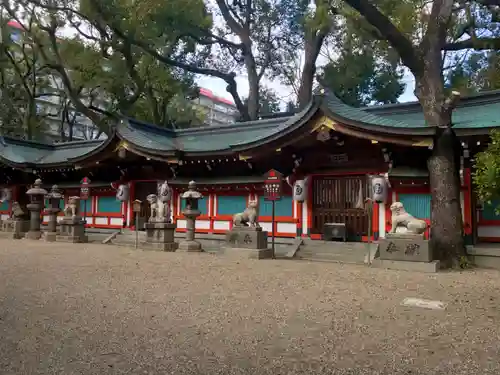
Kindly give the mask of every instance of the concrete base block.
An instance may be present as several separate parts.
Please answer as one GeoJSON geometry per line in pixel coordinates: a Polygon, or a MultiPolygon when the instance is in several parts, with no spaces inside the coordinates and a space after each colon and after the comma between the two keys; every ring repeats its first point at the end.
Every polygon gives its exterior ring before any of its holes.
{"type": "Polygon", "coordinates": [[[267,249],[268,243],[268,233],[262,230],[262,228],[258,227],[234,226],[231,230],[226,233],[226,246],[229,247],[239,248],[256,249],[267,249]]]}
{"type": "Polygon", "coordinates": [[[31,231],[30,231],[26,233],[25,236],[26,239],[35,240],[39,240],[42,236],[42,232],[40,231],[35,231],[37,232],[31,231]]]}
{"type": "Polygon", "coordinates": [[[429,242],[419,235],[397,234],[393,234],[385,238],[379,239],[379,249],[380,259],[385,260],[417,262],[430,262],[433,258],[432,253],[429,247],[429,242]]]}
{"type": "Polygon", "coordinates": [[[86,235],[80,236],[79,236],[58,235],[57,234],[56,241],[59,242],[78,243],[86,243],[88,242],[88,238],[86,235]]]}
{"type": "Polygon", "coordinates": [[[267,259],[272,258],[272,249],[259,249],[237,248],[225,247],[221,249],[220,254],[233,258],[238,259],[267,259]]]}
{"type": "Polygon", "coordinates": [[[435,273],[439,271],[440,264],[439,260],[435,260],[430,262],[401,261],[390,260],[374,259],[372,262],[372,266],[376,268],[383,268],[388,269],[410,271],[428,273],[435,273]]]}
{"type": "Polygon", "coordinates": [[[142,250],[171,252],[175,252],[178,248],[178,243],[174,242],[170,243],[155,243],[143,242],[139,245],[142,250]]]}
{"type": "Polygon", "coordinates": [[[202,245],[198,242],[194,240],[195,241],[189,241],[185,240],[181,242],[180,242],[177,250],[183,252],[203,252],[202,245]]]}
{"type": "Polygon", "coordinates": [[[57,233],[55,232],[45,232],[43,238],[46,242],[55,242],[57,239],[57,233]]]}

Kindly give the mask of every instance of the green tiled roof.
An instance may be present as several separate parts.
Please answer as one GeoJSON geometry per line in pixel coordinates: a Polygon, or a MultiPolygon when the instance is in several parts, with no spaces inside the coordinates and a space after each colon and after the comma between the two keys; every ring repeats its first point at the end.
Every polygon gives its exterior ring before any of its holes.
{"type": "MultiPolygon", "coordinates": [[[[180,152],[201,154],[206,153],[233,153],[239,150],[252,148],[257,144],[265,144],[300,128],[319,110],[336,121],[355,128],[363,128],[369,131],[403,134],[427,134],[432,132],[432,128],[426,126],[419,103],[408,103],[384,106],[363,108],[354,108],[342,103],[331,91],[325,90],[321,94],[316,94],[310,104],[302,111],[293,115],[246,122],[240,122],[227,125],[178,130],[171,130],[130,119],[125,119],[116,125],[114,134],[106,141],[94,141],[74,142],[51,145],[0,137],[0,156],[4,161],[15,165],[54,166],[71,163],[107,147],[110,142],[117,137],[127,142],[140,153],[163,156],[180,152]]],[[[476,95],[462,99],[454,113],[454,124],[459,129],[468,129],[486,132],[492,127],[500,126],[500,91],[476,95]]]]}
{"type": "MultiPolygon", "coordinates": [[[[452,120],[455,128],[462,129],[472,129],[500,127],[500,90],[497,90],[474,95],[461,99],[453,112],[453,116],[452,120]]],[[[408,127],[427,127],[420,104],[416,102],[407,103],[368,107],[363,109],[363,111],[389,120],[406,123],[408,127]]]]}
{"type": "Polygon", "coordinates": [[[45,165],[71,163],[71,160],[87,154],[97,149],[104,141],[86,141],[65,143],[50,145],[41,143],[19,140],[8,138],[0,137],[0,156],[8,162],[16,164],[26,164],[45,165]]]}

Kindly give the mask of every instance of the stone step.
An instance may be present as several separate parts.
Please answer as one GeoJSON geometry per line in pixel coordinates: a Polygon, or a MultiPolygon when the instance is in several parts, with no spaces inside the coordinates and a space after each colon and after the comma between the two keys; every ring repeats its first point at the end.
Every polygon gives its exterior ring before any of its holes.
{"type": "Polygon", "coordinates": [[[303,261],[312,261],[319,262],[336,263],[359,264],[365,264],[365,257],[356,256],[352,255],[338,254],[334,254],[327,256],[304,256],[297,253],[296,259],[303,261]]]}

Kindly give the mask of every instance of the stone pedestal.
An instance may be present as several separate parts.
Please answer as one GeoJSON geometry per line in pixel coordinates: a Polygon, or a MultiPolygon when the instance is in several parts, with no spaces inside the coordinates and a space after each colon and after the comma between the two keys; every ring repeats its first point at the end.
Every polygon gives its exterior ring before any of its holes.
{"type": "Polygon", "coordinates": [[[84,221],[81,217],[77,217],[69,218],[65,217],[60,223],[60,233],[56,237],[57,241],[76,243],[85,243],[89,241],[85,233],[84,221]]]}
{"type": "Polygon", "coordinates": [[[424,262],[428,263],[432,261],[433,257],[429,247],[429,243],[425,239],[423,234],[419,235],[411,234],[401,234],[398,233],[394,234],[387,234],[385,239],[379,239],[379,245],[380,259],[383,260],[399,261],[420,262],[424,262]]]}
{"type": "Polygon", "coordinates": [[[0,235],[5,238],[16,239],[20,239],[25,238],[26,234],[28,231],[31,223],[27,220],[18,219],[20,220],[12,219],[8,219],[3,221],[2,222],[2,232],[0,232],[0,235]]]}
{"type": "Polygon", "coordinates": [[[183,213],[186,218],[186,236],[184,240],[179,243],[178,249],[179,251],[196,252],[201,252],[203,251],[201,243],[195,240],[195,223],[196,219],[201,213],[197,210],[184,209],[183,213]]]}
{"type": "Polygon", "coordinates": [[[222,250],[223,254],[239,257],[237,258],[257,259],[272,258],[272,250],[268,248],[268,235],[267,231],[263,231],[262,228],[258,227],[234,226],[231,230],[226,233],[226,246],[222,250]]]}
{"type": "Polygon", "coordinates": [[[49,242],[53,242],[56,241],[57,233],[57,215],[60,210],[55,211],[54,209],[48,209],[49,213],[49,218],[47,226],[47,230],[44,234],[44,240],[49,242]]]}
{"type": "Polygon", "coordinates": [[[178,244],[174,240],[174,236],[176,228],[176,224],[170,223],[164,223],[159,222],[155,223],[145,223],[146,235],[146,241],[140,244],[142,249],[147,250],[170,251],[173,252],[178,248],[178,244]]]}

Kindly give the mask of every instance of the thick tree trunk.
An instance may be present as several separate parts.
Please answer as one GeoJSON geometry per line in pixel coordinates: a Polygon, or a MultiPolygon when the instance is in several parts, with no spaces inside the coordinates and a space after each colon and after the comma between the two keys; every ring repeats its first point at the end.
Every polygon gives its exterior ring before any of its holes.
{"type": "Polygon", "coordinates": [[[439,259],[443,268],[458,267],[461,263],[462,257],[466,256],[463,234],[463,221],[460,194],[459,160],[460,150],[460,144],[452,127],[440,128],[436,127],[433,151],[427,162],[429,172],[432,210],[431,217],[431,232],[430,245],[434,254],[434,259],[439,259]]]}
{"type": "Polygon", "coordinates": [[[316,62],[327,33],[323,31],[317,31],[317,32],[306,37],[304,51],[304,64],[300,80],[300,84],[297,97],[299,108],[303,108],[308,104],[312,97],[313,86],[316,73],[316,62]]]}
{"type": "Polygon", "coordinates": [[[431,232],[430,245],[434,255],[434,259],[439,259],[443,268],[457,267],[461,262],[461,258],[466,255],[463,233],[463,221],[460,194],[460,179],[459,175],[461,147],[452,126],[452,114],[454,104],[445,97],[444,90],[444,81],[442,73],[442,64],[441,51],[437,42],[433,48],[428,49],[423,61],[423,68],[419,75],[416,75],[416,94],[422,107],[427,125],[435,129],[433,151],[427,162],[429,173],[431,200],[431,232]]]}

